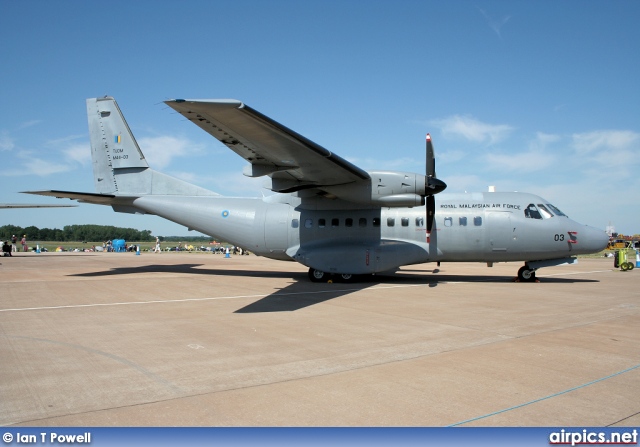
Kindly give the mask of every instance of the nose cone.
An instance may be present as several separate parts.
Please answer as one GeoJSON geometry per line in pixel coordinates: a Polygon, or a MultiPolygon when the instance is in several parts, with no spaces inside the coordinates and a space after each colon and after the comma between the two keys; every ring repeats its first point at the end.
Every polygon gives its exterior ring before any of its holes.
{"type": "Polygon", "coordinates": [[[609,241],[609,237],[603,230],[590,226],[584,225],[578,234],[578,249],[582,254],[597,253],[603,250],[607,247],[609,241]]]}

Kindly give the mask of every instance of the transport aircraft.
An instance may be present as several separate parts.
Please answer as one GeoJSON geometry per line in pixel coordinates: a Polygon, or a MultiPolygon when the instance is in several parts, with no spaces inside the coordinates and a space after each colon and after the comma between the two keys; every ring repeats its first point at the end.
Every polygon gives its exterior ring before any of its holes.
{"type": "Polygon", "coordinates": [[[604,231],[574,221],[548,201],[534,194],[511,192],[491,192],[444,194],[434,197],[447,187],[436,175],[434,151],[430,136],[426,136],[426,172],[366,171],[237,100],[169,100],[165,103],[248,161],[244,174],[250,177],[266,176],[267,187],[276,194],[260,198],[238,198],[226,197],[151,169],[113,97],[86,100],[96,193],[61,191],[30,191],[26,193],[77,200],[81,202],[111,206],[115,212],[156,215],[269,258],[298,262],[308,267],[310,280],[316,282],[335,280],[350,281],[356,276],[396,271],[400,266],[429,262],[482,262],[491,267],[495,262],[524,261],[516,276],[523,282],[535,281],[537,268],[575,263],[577,255],[599,252],[607,246],[608,237],[604,231]]]}

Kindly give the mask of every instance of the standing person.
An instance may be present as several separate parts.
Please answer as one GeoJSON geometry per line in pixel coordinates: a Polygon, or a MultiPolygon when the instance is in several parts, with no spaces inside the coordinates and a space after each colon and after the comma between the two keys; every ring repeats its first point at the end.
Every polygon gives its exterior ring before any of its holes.
{"type": "Polygon", "coordinates": [[[154,253],[161,253],[160,240],[158,236],[156,238],[156,243],[154,251],[154,253]]]}
{"type": "Polygon", "coordinates": [[[28,248],[26,239],[26,235],[23,235],[22,239],[21,240],[21,244],[23,248],[23,251],[26,252],[28,251],[28,248]]]}
{"type": "Polygon", "coordinates": [[[17,237],[13,234],[11,240],[11,251],[13,252],[17,252],[17,237]]]}

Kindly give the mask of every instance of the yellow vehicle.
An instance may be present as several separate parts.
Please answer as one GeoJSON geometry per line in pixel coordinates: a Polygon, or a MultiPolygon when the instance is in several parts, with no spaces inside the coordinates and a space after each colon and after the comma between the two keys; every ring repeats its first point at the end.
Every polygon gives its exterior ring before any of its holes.
{"type": "Polygon", "coordinates": [[[620,250],[616,250],[614,258],[614,267],[619,267],[622,271],[626,271],[633,270],[635,266],[636,253],[635,249],[622,249],[620,250]]]}
{"type": "Polygon", "coordinates": [[[616,250],[628,248],[631,248],[631,242],[623,239],[617,239],[609,242],[607,249],[612,250],[616,250]]]}

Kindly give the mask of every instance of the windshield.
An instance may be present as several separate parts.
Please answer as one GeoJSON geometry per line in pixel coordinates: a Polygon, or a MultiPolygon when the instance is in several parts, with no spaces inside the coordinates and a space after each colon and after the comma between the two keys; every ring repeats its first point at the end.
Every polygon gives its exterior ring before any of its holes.
{"type": "Polygon", "coordinates": [[[547,204],[547,206],[554,214],[558,216],[562,216],[567,217],[566,214],[565,214],[556,207],[551,204],[547,204]]]}
{"type": "Polygon", "coordinates": [[[553,217],[553,213],[552,213],[542,204],[538,204],[538,208],[540,212],[544,218],[549,218],[553,217]]]}

